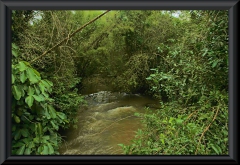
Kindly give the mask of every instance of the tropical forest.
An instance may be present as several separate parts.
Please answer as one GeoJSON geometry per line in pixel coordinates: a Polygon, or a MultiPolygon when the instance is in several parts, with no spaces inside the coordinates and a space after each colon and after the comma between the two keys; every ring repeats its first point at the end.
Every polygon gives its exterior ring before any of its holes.
{"type": "Polygon", "coordinates": [[[13,10],[11,14],[11,90],[12,94],[11,107],[11,155],[17,155],[228,155],[228,60],[228,10],[223,10],[13,10]]]}

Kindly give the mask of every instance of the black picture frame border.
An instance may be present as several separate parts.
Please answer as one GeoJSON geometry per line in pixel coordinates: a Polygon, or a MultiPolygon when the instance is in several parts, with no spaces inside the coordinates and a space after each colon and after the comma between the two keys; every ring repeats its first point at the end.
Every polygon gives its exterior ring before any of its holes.
{"type": "Polygon", "coordinates": [[[74,164],[82,162],[106,162],[103,164],[114,163],[120,163],[120,161],[125,161],[139,163],[149,163],[153,162],[164,163],[172,163],[197,164],[207,162],[211,164],[238,164],[238,126],[237,118],[238,114],[238,99],[237,90],[238,81],[237,62],[239,50],[238,26],[239,20],[238,14],[239,12],[239,0],[138,0],[140,1],[132,0],[114,0],[110,1],[104,0],[54,0],[0,0],[0,164],[40,164],[45,163],[70,164],[74,164]],[[83,9],[102,10],[119,10],[123,9],[128,10],[130,9],[137,10],[143,9],[150,10],[229,10],[229,155],[223,156],[105,156],[107,155],[99,156],[67,156],[63,155],[59,156],[11,156],[11,133],[10,129],[11,121],[11,71],[11,25],[11,10],[85,10],[83,9]]]}

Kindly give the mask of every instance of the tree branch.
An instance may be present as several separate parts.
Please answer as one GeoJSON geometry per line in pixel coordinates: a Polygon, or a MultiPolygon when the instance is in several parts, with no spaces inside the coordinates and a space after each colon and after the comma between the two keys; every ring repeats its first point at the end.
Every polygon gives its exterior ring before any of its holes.
{"type": "Polygon", "coordinates": [[[31,61],[29,62],[32,63],[41,58],[50,52],[55,48],[61,45],[66,41],[70,39],[72,37],[77,33],[87,26],[95,21],[104,15],[111,10],[108,10],[106,11],[93,19],[87,23],[82,26],[78,29],[72,33],[67,37],[63,39],[63,40],[59,42],[51,48],[46,51],[41,55],[37,57],[31,61]]]}
{"type": "Polygon", "coordinates": [[[217,107],[217,110],[212,121],[205,129],[202,133],[199,139],[199,140],[196,151],[195,152],[195,156],[197,153],[198,149],[201,142],[201,140],[206,132],[207,132],[209,128],[216,118],[219,110],[219,107],[217,107]]]}

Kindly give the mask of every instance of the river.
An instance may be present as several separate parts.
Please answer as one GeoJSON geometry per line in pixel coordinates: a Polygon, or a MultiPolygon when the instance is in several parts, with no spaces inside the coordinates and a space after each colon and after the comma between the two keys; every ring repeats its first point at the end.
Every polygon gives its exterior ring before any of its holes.
{"type": "Polygon", "coordinates": [[[157,100],[155,100],[149,97],[136,94],[129,94],[117,92],[103,91],[84,95],[88,105],[80,107],[77,118],[78,118],[77,129],[71,128],[66,131],[62,134],[65,137],[61,147],[60,148],[60,154],[63,155],[118,155],[123,154],[123,149],[117,144],[130,144],[135,135],[137,130],[143,128],[143,125],[140,118],[135,116],[134,113],[146,113],[146,107],[150,107],[151,109],[155,109],[160,106],[157,100]]]}

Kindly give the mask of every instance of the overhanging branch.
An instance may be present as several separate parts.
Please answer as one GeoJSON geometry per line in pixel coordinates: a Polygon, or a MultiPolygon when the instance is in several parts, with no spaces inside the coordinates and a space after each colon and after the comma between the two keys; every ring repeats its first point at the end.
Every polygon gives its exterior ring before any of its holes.
{"type": "Polygon", "coordinates": [[[55,48],[61,45],[66,41],[67,41],[77,33],[87,26],[95,21],[110,11],[111,10],[108,10],[106,11],[93,19],[82,26],[78,29],[72,33],[70,35],[59,42],[51,48],[46,51],[41,55],[37,57],[31,61],[29,62],[32,63],[41,58],[50,52],[55,48]]]}

